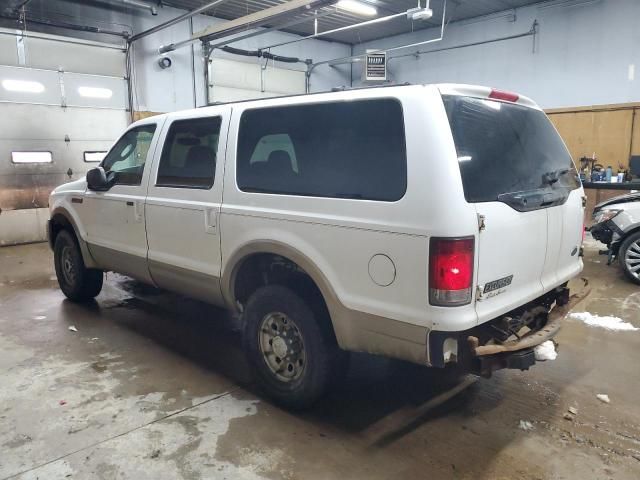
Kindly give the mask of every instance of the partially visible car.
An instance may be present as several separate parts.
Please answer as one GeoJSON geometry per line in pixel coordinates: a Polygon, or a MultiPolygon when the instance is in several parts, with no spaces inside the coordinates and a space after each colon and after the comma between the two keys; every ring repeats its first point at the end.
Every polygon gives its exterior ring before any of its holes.
{"type": "Polygon", "coordinates": [[[589,228],[593,238],[607,245],[608,264],[618,261],[626,276],[634,283],[640,284],[640,192],[636,193],[631,193],[615,197],[596,205],[593,212],[593,225],[589,228]]]}

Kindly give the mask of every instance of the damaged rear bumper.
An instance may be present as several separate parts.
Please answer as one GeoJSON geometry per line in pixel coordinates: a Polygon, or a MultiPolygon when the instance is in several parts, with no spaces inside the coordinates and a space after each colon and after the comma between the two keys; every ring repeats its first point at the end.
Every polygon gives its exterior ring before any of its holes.
{"type": "MultiPolygon", "coordinates": [[[[496,325],[500,325],[506,316],[465,332],[459,332],[457,336],[458,352],[457,363],[466,370],[485,376],[490,376],[493,371],[504,368],[526,370],[536,363],[534,348],[555,337],[561,327],[562,321],[571,310],[590,293],[586,280],[580,292],[570,295],[568,289],[558,289],[554,297],[547,296],[540,299],[540,303],[531,305],[519,313],[520,316],[528,315],[536,318],[535,322],[530,323],[530,330],[503,338],[492,334],[492,329],[499,331],[496,325]]],[[[444,353],[446,338],[451,335],[444,332],[440,335],[433,335],[430,339],[430,349],[432,366],[445,367],[444,353]],[[438,357],[438,352],[444,356],[438,357]]]]}

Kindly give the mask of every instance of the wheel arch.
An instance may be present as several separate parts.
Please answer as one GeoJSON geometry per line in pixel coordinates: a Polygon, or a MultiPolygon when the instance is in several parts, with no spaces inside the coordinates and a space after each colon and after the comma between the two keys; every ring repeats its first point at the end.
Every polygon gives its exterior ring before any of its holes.
{"type": "Polygon", "coordinates": [[[325,274],[309,257],[294,247],[280,242],[263,240],[249,243],[240,247],[230,256],[222,275],[221,284],[223,297],[228,307],[237,313],[241,311],[238,302],[242,300],[241,292],[237,291],[239,275],[249,262],[261,256],[271,256],[280,257],[298,267],[303,273],[307,275],[319,292],[327,309],[334,332],[337,334],[340,329],[336,327],[336,320],[339,316],[342,308],[337,296],[325,274]]]}
{"type": "Polygon", "coordinates": [[[637,223],[630,228],[626,230],[619,240],[619,244],[625,241],[628,237],[636,233],[640,233],[640,223],[637,223]]]}
{"type": "Polygon", "coordinates": [[[55,239],[59,232],[63,230],[70,231],[76,239],[82,255],[86,268],[95,268],[97,265],[90,252],[87,244],[80,234],[77,223],[71,213],[66,209],[62,207],[56,207],[51,213],[47,230],[49,245],[53,249],[55,245],[55,239]]]}

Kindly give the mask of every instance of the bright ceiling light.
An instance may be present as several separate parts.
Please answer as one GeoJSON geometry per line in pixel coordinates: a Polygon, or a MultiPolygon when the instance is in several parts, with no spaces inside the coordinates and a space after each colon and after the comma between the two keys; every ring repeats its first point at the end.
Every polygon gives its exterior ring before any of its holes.
{"type": "Polygon", "coordinates": [[[32,81],[18,80],[6,79],[2,81],[2,85],[5,90],[14,92],[41,93],[45,90],[44,85],[38,82],[32,81]]]}
{"type": "Polygon", "coordinates": [[[339,0],[336,5],[340,9],[342,9],[359,15],[366,16],[373,16],[377,14],[377,9],[374,7],[356,0],[339,0]]]}
{"type": "Polygon", "coordinates": [[[79,94],[84,97],[104,99],[108,99],[112,97],[113,94],[112,90],[106,88],[92,87],[79,87],[78,90],[79,94]]]}

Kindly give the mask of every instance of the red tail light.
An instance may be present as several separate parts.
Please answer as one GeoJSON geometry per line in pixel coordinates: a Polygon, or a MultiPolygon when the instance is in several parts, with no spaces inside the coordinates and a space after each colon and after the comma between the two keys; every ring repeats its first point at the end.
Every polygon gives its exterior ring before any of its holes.
{"type": "Polygon", "coordinates": [[[514,93],[502,91],[500,90],[492,89],[491,93],[489,94],[489,98],[506,101],[511,102],[517,102],[519,98],[519,95],[514,93]]]}
{"type": "Polygon", "coordinates": [[[457,306],[470,303],[472,294],[474,255],[474,238],[469,236],[464,238],[430,238],[429,267],[429,300],[431,305],[442,306],[457,306]]]}

